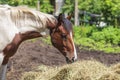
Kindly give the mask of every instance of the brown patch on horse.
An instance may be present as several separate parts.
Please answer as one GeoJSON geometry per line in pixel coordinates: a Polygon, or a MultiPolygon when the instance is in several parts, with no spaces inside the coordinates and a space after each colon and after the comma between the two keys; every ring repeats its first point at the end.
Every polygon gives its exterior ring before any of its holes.
{"type": "Polygon", "coordinates": [[[38,38],[39,37],[43,37],[39,32],[33,31],[29,31],[25,33],[23,33],[22,32],[21,37],[23,41],[29,39],[38,38]]]}
{"type": "Polygon", "coordinates": [[[20,34],[16,34],[12,42],[5,47],[3,51],[5,56],[2,64],[7,64],[9,59],[9,57],[13,56],[17,50],[18,47],[21,42],[21,38],[20,34]]]}
{"type": "Polygon", "coordinates": [[[15,35],[15,36],[11,43],[6,46],[3,51],[5,56],[2,64],[7,64],[10,57],[14,55],[16,52],[20,44],[24,41],[28,39],[37,38],[38,37],[42,37],[42,34],[41,36],[39,32],[32,31],[28,31],[30,32],[22,33],[23,34],[20,33],[15,35]]]}

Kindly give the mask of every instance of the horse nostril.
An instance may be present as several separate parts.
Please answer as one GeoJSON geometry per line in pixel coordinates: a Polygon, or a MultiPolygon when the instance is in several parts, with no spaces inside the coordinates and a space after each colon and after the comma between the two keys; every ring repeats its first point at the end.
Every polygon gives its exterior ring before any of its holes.
{"type": "Polygon", "coordinates": [[[77,61],[77,60],[74,56],[72,59],[73,62],[77,61]]]}
{"type": "Polygon", "coordinates": [[[67,57],[66,58],[66,62],[69,64],[74,62],[75,60],[74,56],[71,60],[67,57]]]}
{"type": "Polygon", "coordinates": [[[75,61],[75,57],[73,57],[72,60],[73,63],[75,61]]]}
{"type": "Polygon", "coordinates": [[[69,63],[70,61],[68,57],[66,57],[66,62],[69,63]]]}

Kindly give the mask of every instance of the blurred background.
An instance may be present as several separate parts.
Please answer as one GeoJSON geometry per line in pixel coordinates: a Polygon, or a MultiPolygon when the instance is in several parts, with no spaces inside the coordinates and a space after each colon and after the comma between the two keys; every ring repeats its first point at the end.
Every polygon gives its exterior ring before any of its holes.
{"type": "Polygon", "coordinates": [[[42,12],[48,13],[52,14],[57,15],[60,13],[65,13],[66,17],[68,15],[72,15],[72,21],[76,26],[79,25],[87,24],[92,25],[100,26],[102,27],[108,25],[116,26],[116,27],[120,26],[120,0],[88,0],[90,1],[86,0],[0,0],[0,4],[8,4],[12,6],[24,5],[28,6],[32,8],[36,8],[36,9],[41,11],[42,12]]]}

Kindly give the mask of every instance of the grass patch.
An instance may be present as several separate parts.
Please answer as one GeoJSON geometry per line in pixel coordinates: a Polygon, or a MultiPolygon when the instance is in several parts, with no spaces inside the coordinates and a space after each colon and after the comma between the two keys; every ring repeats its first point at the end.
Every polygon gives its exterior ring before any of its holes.
{"type": "Polygon", "coordinates": [[[50,36],[45,37],[41,38],[42,41],[49,45],[52,45],[50,36]]]}
{"type": "Polygon", "coordinates": [[[84,61],[79,61],[72,64],[68,64],[60,67],[50,67],[42,65],[38,68],[38,72],[28,72],[24,73],[21,80],[120,80],[120,64],[113,65],[109,67],[97,61],[93,60],[82,60],[84,61]]]}

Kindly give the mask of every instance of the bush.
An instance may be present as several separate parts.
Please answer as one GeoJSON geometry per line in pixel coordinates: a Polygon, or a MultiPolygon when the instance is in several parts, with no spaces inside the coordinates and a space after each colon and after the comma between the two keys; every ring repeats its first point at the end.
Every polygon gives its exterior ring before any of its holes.
{"type": "Polygon", "coordinates": [[[79,45],[84,48],[90,49],[103,51],[107,53],[111,53],[109,52],[115,53],[119,53],[120,51],[120,46],[119,48],[120,42],[120,29],[116,28],[109,26],[111,27],[100,28],[92,26],[88,26],[86,27],[74,27],[74,30],[75,36],[74,40],[77,45],[79,45]]]}
{"type": "Polygon", "coordinates": [[[111,43],[113,45],[118,45],[120,42],[120,33],[119,29],[111,27],[106,27],[108,28],[105,28],[101,31],[92,33],[92,34],[91,38],[98,42],[101,42],[103,40],[107,43],[111,43]]]}

